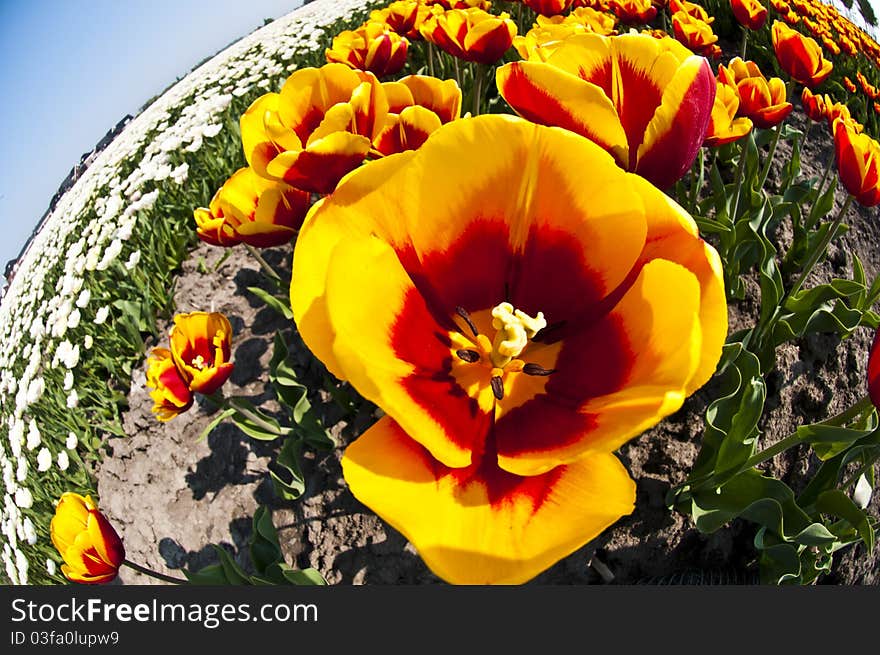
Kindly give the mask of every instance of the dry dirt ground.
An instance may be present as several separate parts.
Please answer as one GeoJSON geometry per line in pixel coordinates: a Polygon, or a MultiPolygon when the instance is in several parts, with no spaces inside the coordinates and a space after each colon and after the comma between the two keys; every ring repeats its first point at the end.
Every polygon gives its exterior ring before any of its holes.
{"type": "MultiPolygon", "coordinates": [[[[259,504],[270,505],[289,564],[317,568],[331,584],[429,584],[442,582],[428,570],[406,539],[353,497],[342,478],[339,461],[344,445],[375,420],[369,407],[355,418],[340,422],[341,412],[335,404],[314,396],[326,425],[332,425],[342,445],[330,454],[307,453],[303,466],[307,489],[298,501],[282,501],[276,496],[267,474],[278,446],[249,438],[228,423],[220,424],[205,441],[196,440],[211,417],[211,405],[197,406],[169,423],[159,423],[151,414],[143,367],[134,373],[125,424],[129,437],[110,440],[111,453],[96,472],[101,505],[123,537],[129,559],[170,574],[183,567],[197,568],[217,560],[210,544],[222,544],[245,568],[249,566],[247,547],[253,513],[259,504]]],[[[739,521],[709,536],[697,532],[688,517],[665,508],[666,491],[684,479],[698,452],[705,408],[715,389],[711,381],[672,416],[619,450],[619,455],[637,483],[636,510],[585,546],[537,577],[531,584],[745,584],[757,582],[754,566],[753,526],[739,521]]],[[[289,344],[296,341],[292,326],[246,290],[263,279],[255,261],[240,247],[221,263],[224,251],[201,244],[184,266],[175,295],[178,311],[211,310],[225,312],[233,324],[235,372],[224,390],[227,395],[242,395],[272,407],[273,395],[263,384],[275,333],[281,330],[289,344]]],[[[863,327],[847,340],[824,334],[787,344],[779,351],[778,370],[768,379],[768,403],[762,423],[762,447],[790,433],[797,425],[823,418],[846,407],[865,393],[866,358],[872,335],[863,327]]],[[[815,278],[852,274],[852,252],[862,257],[869,277],[880,271],[876,213],[851,211],[853,228],[832,251],[815,278]]],[[[879,584],[880,565],[857,545],[836,553],[834,572],[819,582],[833,584],[879,584]]],[[[806,450],[781,455],[769,463],[771,470],[792,486],[817,463],[806,450]]],[[[830,140],[814,128],[806,158],[820,170],[830,153],[830,140]]],[[[730,305],[732,326],[746,326],[755,311],[753,298],[730,305]]],[[[272,265],[289,274],[290,247],[265,252],[272,265]]],[[[301,346],[295,354],[304,377],[315,373],[315,362],[301,346]]],[[[126,584],[155,581],[124,568],[119,579],[126,584]]],[[[874,495],[871,511],[878,517],[878,494],[874,495]]],[[[803,116],[797,109],[791,119],[802,126],[803,116]]]]}

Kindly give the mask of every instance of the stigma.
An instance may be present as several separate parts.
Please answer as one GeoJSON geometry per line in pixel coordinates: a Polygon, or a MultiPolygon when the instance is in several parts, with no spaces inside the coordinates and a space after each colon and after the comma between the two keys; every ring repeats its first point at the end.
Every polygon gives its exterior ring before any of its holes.
{"type": "Polygon", "coordinates": [[[490,357],[493,366],[499,369],[503,369],[522,353],[528,343],[539,331],[547,326],[543,313],[539,312],[534,318],[519,310],[515,309],[510,302],[502,302],[491,310],[493,328],[497,330],[492,346],[490,357]]]}

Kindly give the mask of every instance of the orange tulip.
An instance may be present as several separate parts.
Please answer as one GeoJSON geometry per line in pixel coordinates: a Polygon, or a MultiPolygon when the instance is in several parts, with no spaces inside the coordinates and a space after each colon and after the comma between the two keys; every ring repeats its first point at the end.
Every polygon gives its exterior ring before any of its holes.
{"type": "Polygon", "coordinates": [[[387,28],[384,23],[369,21],[357,29],[343,31],[333,38],[332,46],[324,52],[328,63],[336,62],[345,64],[356,70],[369,71],[379,77],[394,75],[402,69],[406,62],[409,42],[406,38],[387,28]]]}
{"type": "Polygon", "coordinates": [[[429,16],[422,25],[421,32],[424,38],[451,55],[463,60],[487,64],[492,64],[498,61],[510,47],[517,30],[515,23],[509,19],[508,14],[492,15],[478,8],[454,9],[429,16]]]}
{"type": "Polygon", "coordinates": [[[738,140],[749,133],[753,126],[751,119],[744,117],[737,117],[739,106],[739,98],[736,90],[726,84],[718,83],[714,104],[705,140],[704,145],[715,147],[738,140]]]}
{"type": "Polygon", "coordinates": [[[787,92],[784,82],[779,78],[766,79],[755,63],[736,57],[726,66],[719,66],[718,81],[736,89],[740,100],[739,114],[751,119],[756,127],[769,128],[781,123],[793,109],[793,105],[786,100],[787,92]]]}
{"type": "Polygon", "coordinates": [[[784,0],[770,0],[770,3],[774,10],[783,15],[787,14],[791,9],[789,4],[784,0]]]}
{"type": "Polygon", "coordinates": [[[730,4],[734,15],[737,21],[743,26],[751,30],[760,30],[764,25],[768,16],[768,11],[764,5],[758,0],[730,0],[730,4]]]}
{"type": "Polygon", "coordinates": [[[861,133],[865,128],[852,117],[848,106],[838,102],[833,102],[827,94],[824,97],[826,106],[828,125],[833,135],[834,129],[834,123],[839,119],[845,122],[849,128],[857,133],[861,133]]]}
{"type": "Polygon", "coordinates": [[[233,174],[215,194],[208,208],[197,208],[194,213],[199,238],[209,244],[227,247],[242,243],[261,248],[278,246],[291,241],[295,236],[310,205],[310,194],[282,183],[261,178],[248,166],[233,174]]]}
{"type": "Polygon", "coordinates": [[[833,64],[824,58],[821,47],[812,37],[805,37],[778,20],[773,23],[771,33],[772,41],[778,62],[784,71],[797,81],[813,89],[829,76],[833,68],[833,64]]]}
{"type": "Polygon", "coordinates": [[[694,52],[704,56],[715,56],[721,51],[716,44],[718,40],[718,36],[714,34],[709,24],[682,11],[672,14],[673,31],[676,39],[694,52]]]}
{"type": "Polygon", "coordinates": [[[170,350],[163,348],[153,348],[147,363],[146,386],[152,389],[149,395],[154,401],[152,412],[157,415],[158,420],[164,422],[168,421],[190,408],[193,402],[193,395],[177,368],[170,350]]]}
{"type": "Polygon", "coordinates": [[[417,149],[441,125],[460,118],[462,94],[455,80],[441,80],[427,76],[407,76],[396,82],[387,82],[382,85],[389,102],[389,111],[386,125],[374,141],[374,148],[383,155],[417,149]]]}
{"type": "Polygon", "coordinates": [[[193,312],[175,315],[174,320],[175,324],[170,334],[171,355],[182,380],[191,391],[209,395],[219,389],[232,373],[233,365],[230,361],[232,329],[228,319],[220,313],[193,312]]]}
{"type": "Polygon", "coordinates": [[[842,81],[845,88],[851,93],[857,93],[857,87],[848,76],[844,76],[842,81]]]}
{"type": "Polygon", "coordinates": [[[609,5],[610,9],[616,14],[620,22],[627,24],[647,24],[657,16],[657,8],[652,4],[651,0],[610,0],[609,5]]]}
{"type": "Polygon", "coordinates": [[[354,70],[343,64],[331,63],[318,68],[304,68],[296,71],[287,79],[280,93],[269,93],[256,100],[241,117],[241,138],[246,160],[259,176],[284,182],[305,191],[325,194],[331,192],[341,177],[363,163],[370,149],[372,140],[384,126],[387,113],[387,103],[378,80],[372,73],[354,70]]]}
{"type": "Polygon", "coordinates": [[[841,182],[850,195],[863,206],[870,207],[880,204],[880,144],[868,135],[856,132],[845,120],[839,118],[834,121],[833,129],[835,148],[835,158],[841,182]]]}
{"type": "Polygon", "coordinates": [[[713,106],[716,84],[708,60],[692,53],[674,39],[656,39],[644,34],[629,34],[607,38],[593,33],[568,37],[544,61],[526,61],[509,63],[499,68],[496,77],[498,91],[518,114],[535,122],[566,128],[593,140],[613,155],[621,167],[641,175],[662,188],[670,186],[690,168],[704,139],[713,106]]]}
{"type": "Polygon", "coordinates": [[[86,584],[99,584],[111,582],[116,576],[125,559],[125,551],[121,540],[116,532],[88,495],[84,497],[72,492],[65,492],[60,498],[50,525],[50,535],[52,542],[64,561],[61,570],[68,579],[74,582],[86,584]]]}
{"type": "Polygon", "coordinates": [[[603,149],[570,131],[539,126],[516,117],[491,114],[443,125],[420,149],[371,162],[347,177],[308,217],[294,254],[291,305],[302,340],[330,370],[384,410],[385,416],[347,447],[341,467],[352,493],[408,538],[435,574],[454,584],[522,583],[587,542],[633,508],[635,486],[612,451],[670,413],[712,376],[728,329],[720,259],[682,208],[639,176],[623,172],[603,149]]]}
{"type": "Polygon", "coordinates": [[[804,87],[801,97],[802,104],[805,112],[812,121],[819,122],[827,120],[828,113],[828,109],[824,99],[820,94],[814,94],[806,87],[804,87]]]}

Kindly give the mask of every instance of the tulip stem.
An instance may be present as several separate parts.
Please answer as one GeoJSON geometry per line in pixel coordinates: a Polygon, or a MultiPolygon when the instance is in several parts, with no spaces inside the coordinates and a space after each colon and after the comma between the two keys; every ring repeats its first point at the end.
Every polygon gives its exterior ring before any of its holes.
{"type": "Polygon", "coordinates": [[[746,54],[749,30],[743,26],[743,36],[741,48],[741,58],[746,61],[746,54]]]}
{"type": "Polygon", "coordinates": [[[692,214],[695,212],[699,191],[702,187],[704,182],[704,174],[705,166],[704,149],[701,147],[698,152],[698,173],[692,171],[692,175],[691,179],[692,185],[690,191],[689,206],[689,210],[692,214]]]}
{"type": "Polygon", "coordinates": [[[160,580],[174,584],[188,584],[188,580],[166,575],[152,570],[130,561],[131,560],[125,559],[123,564],[141,573],[160,580]]]}
{"type": "Polygon", "coordinates": [[[428,41],[427,46],[427,56],[429,73],[431,77],[436,77],[435,71],[434,52],[434,48],[432,43],[428,41]]]}
{"type": "Polygon", "coordinates": [[[823,194],[822,192],[835,159],[835,155],[832,153],[829,158],[824,171],[823,176],[820,181],[816,191],[816,198],[811,207],[806,223],[806,229],[809,230],[813,228],[817,219],[816,212],[819,202],[819,200],[823,194]]]}
{"type": "MultiPolygon", "coordinates": [[[[745,167],[745,163],[747,155],[747,143],[748,139],[741,140],[740,156],[737,170],[736,179],[738,184],[734,198],[734,203],[729,217],[732,224],[736,222],[743,181],[745,167]]],[[[749,140],[752,136],[753,132],[750,132],[749,140]]]]}
{"type": "Polygon", "coordinates": [[[260,266],[266,274],[266,275],[277,282],[281,282],[281,278],[269,264],[265,260],[260,254],[257,249],[249,244],[244,243],[245,247],[252,256],[256,259],[260,266]]]}
{"type": "Polygon", "coordinates": [[[850,194],[847,198],[831,225],[831,226],[817,246],[813,250],[809,259],[799,277],[792,288],[783,300],[782,304],[784,305],[786,299],[793,296],[798,292],[815,265],[823,254],[834,237],[854,197],[850,194]]]}
{"type": "Polygon", "coordinates": [[[865,395],[850,407],[834,416],[818,423],[820,425],[838,426],[837,427],[843,426],[864,414],[868,410],[873,408],[873,403],[869,395],[865,395]]]}
{"type": "Polygon", "coordinates": [[[779,140],[781,133],[781,122],[774,127],[775,133],[767,158],[765,165],[761,174],[760,180],[759,189],[763,189],[766,182],[779,140]]]}
{"type": "Polygon", "coordinates": [[[484,73],[483,66],[480,64],[474,64],[472,71],[473,81],[472,89],[473,95],[473,107],[472,116],[478,116],[481,112],[482,88],[484,73]]]}

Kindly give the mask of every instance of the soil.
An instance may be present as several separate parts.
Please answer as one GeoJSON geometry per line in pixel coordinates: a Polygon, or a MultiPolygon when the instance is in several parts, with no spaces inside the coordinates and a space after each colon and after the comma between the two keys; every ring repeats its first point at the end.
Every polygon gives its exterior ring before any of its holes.
{"type": "MultiPolygon", "coordinates": [[[[440,584],[405,538],[352,496],[342,477],[339,462],[344,446],[375,420],[371,405],[352,420],[322,393],[311,399],[341,444],[331,453],[306,452],[303,464],[307,491],[296,501],[282,501],[275,493],[267,473],[279,446],[247,437],[231,424],[222,422],[204,441],[197,438],[215,413],[208,401],[163,425],[152,416],[143,367],[134,372],[125,425],[129,437],[110,440],[112,451],[96,471],[101,505],[122,536],[129,559],[174,576],[183,566],[195,569],[217,560],[211,544],[221,544],[246,568],[250,567],[247,545],[253,513],[259,504],[271,506],[287,561],[298,567],[316,567],[331,584],[440,584]]],[[[668,489],[684,480],[699,450],[706,406],[716,391],[714,379],[689,399],[681,410],[620,449],[619,456],[637,483],[636,509],[598,537],[533,580],[533,584],[757,584],[753,525],[738,520],[709,536],[698,532],[689,517],[666,508],[665,497],[668,489]]],[[[246,288],[265,285],[257,264],[243,248],[226,251],[201,244],[185,264],[174,294],[178,312],[210,309],[226,313],[233,324],[235,372],[223,390],[228,395],[244,395],[272,410],[274,400],[264,381],[275,333],[281,331],[288,343],[297,341],[290,322],[273,313],[246,288]]],[[[820,420],[847,407],[864,394],[867,355],[873,334],[861,327],[848,340],[821,334],[785,344],[778,352],[778,369],[768,378],[768,395],[759,447],[766,447],[803,423],[820,420]]],[[[880,258],[876,250],[880,230],[873,212],[851,208],[852,230],[830,249],[828,260],[816,269],[814,281],[852,274],[852,253],[860,256],[869,278],[880,272],[880,258]]],[[[867,557],[860,545],[836,552],[833,572],[819,583],[872,585],[880,583],[880,568],[876,553],[867,557]]],[[[784,453],[768,463],[767,470],[795,488],[819,462],[806,450],[784,453]]],[[[832,148],[826,129],[813,128],[804,158],[805,174],[820,175],[832,148]]],[[[731,330],[750,325],[756,313],[755,294],[749,293],[744,301],[730,304],[731,330]]],[[[303,380],[320,382],[320,367],[302,346],[294,351],[303,380]]],[[[291,248],[263,251],[270,264],[289,275],[291,248]]],[[[119,580],[125,584],[155,583],[152,579],[123,568],[119,580]]],[[[875,519],[880,515],[880,494],[874,494],[870,510],[875,519]]],[[[804,116],[797,108],[790,121],[802,128],[804,116]]],[[[785,143],[776,161],[788,161],[785,143]]],[[[778,239],[788,239],[783,225],[778,239]]]]}

